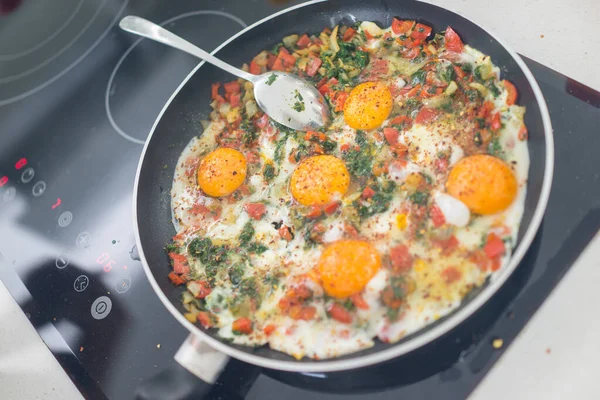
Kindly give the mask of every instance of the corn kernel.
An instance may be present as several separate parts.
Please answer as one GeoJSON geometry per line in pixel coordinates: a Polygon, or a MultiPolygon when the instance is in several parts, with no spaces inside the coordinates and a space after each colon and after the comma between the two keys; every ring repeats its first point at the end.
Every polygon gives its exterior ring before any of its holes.
{"type": "Polygon", "coordinates": [[[397,225],[400,230],[405,230],[407,226],[407,218],[406,214],[398,214],[396,218],[397,225]]]}
{"type": "Polygon", "coordinates": [[[414,267],[413,267],[416,272],[424,272],[427,267],[426,262],[421,259],[417,259],[414,264],[414,267]]]}

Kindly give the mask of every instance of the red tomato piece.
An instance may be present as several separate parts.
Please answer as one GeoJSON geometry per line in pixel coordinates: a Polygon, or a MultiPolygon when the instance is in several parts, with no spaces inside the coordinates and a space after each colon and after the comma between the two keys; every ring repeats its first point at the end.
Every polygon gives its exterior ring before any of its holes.
{"type": "Polygon", "coordinates": [[[516,104],[517,99],[518,95],[518,92],[515,86],[511,82],[507,80],[503,80],[504,85],[507,91],[507,95],[506,104],[510,106],[516,104]]]}
{"type": "Polygon", "coordinates": [[[528,131],[525,125],[526,124],[523,124],[520,129],[518,133],[518,139],[522,141],[524,141],[528,139],[528,131]]]}
{"type": "Polygon", "coordinates": [[[261,70],[259,65],[257,64],[255,60],[252,60],[250,63],[249,68],[249,72],[252,74],[257,75],[261,74],[261,70]]]}
{"type": "Polygon", "coordinates": [[[189,283],[187,287],[188,291],[189,291],[197,298],[202,299],[208,296],[212,291],[209,285],[206,281],[198,280],[189,283]]]}
{"type": "Polygon", "coordinates": [[[410,37],[416,40],[423,40],[425,39],[431,34],[432,28],[428,26],[423,24],[417,23],[415,27],[411,33],[410,37]]]}
{"type": "Polygon", "coordinates": [[[361,197],[364,199],[369,199],[373,197],[376,193],[371,187],[367,186],[363,191],[361,197]]]}
{"type": "Polygon", "coordinates": [[[500,130],[502,126],[500,115],[500,113],[495,113],[492,118],[491,125],[491,130],[495,132],[500,130]]]}
{"type": "Polygon", "coordinates": [[[415,23],[415,21],[409,20],[401,20],[394,18],[392,22],[392,26],[391,27],[394,34],[399,35],[405,34],[409,32],[411,30],[415,23]]]}
{"type": "Polygon", "coordinates": [[[392,269],[396,272],[404,273],[409,271],[412,267],[414,260],[413,256],[411,255],[407,246],[402,244],[394,247],[390,250],[390,258],[392,265],[392,269]]]}
{"type": "Polygon", "coordinates": [[[235,320],[232,325],[232,330],[235,332],[242,334],[250,334],[252,331],[252,322],[249,318],[243,317],[242,317],[235,320]]]}
{"type": "Polygon", "coordinates": [[[310,211],[304,216],[307,218],[311,219],[315,219],[321,216],[322,214],[322,210],[320,207],[316,206],[311,206],[310,211]]]}
{"type": "Polygon", "coordinates": [[[359,236],[358,233],[357,229],[351,224],[349,223],[345,223],[344,226],[344,234],[346,237],[354,239],[358,237],[359,236]]]}
{"type": "Polygon", "coordinates": [[[306,72],[309,77],[315,76],[322,64],[322,60],[319,58],[311,55],[310,57],[310,61],[307,66],[306,72]]]}
{"type": "Polygon", "coordinates": [[[353,28],[348,28],[344,34],[342,39],[344,42],[348,42],[349,41],[353,38],[356,33],[356,30],[353,28]]]}
{"type": "Polygon", "coordinates": [[[342,111],[344,107],[346,99],[348,98],[349,94],[349,93],[341,91],[336,93],[335,98],[335,111],[338,112],[342,111]]]}
{"type": "Polygon", "coordinates": [[[463,51],[464,45],[459,35],[450,27],[448,27],[445,34],[445,45],[447,50],[454,52],[459,53],[463,51]]]}
{"type": "Polygon", "coordinates": [[[341,305],[337,303],[333,303],[327,310],[330,316],[334,319],[340,322],[348,324],[352,322],[352,315],[341,305]]]}
{"type": "Polygon", "coordinates": [[[286,67],[290,67],[294,66],[296,62],[296,58],[292,55],[290,54],[288,50],[281,46],[278,57],[282,60],[284,66],[286,67]]]}
{"type": "Polygon", "coordinates": [[[290,241],[293,239],[293,236],[290,230],[290,228],[284,225],[283,225],[279,228],[278,233],[279,235],[283,240],[290,241]]]}
{"type": "Polygon", "coordinates": [[[368,304],[360,294],[355,294],[350,297],[350,298],[356,308],[365,310],[370,308],[368,304]]]}
{"type": "Polygon", "coordinates": [[[267,57],[267,67],[270,71],[272,69],[277,59],[277,56],[271,53],[269,53],[267,57]]]}
{"type": "Polygon", "coordinates": [[[230,95],[229,101],[232,107],[237,107],[241,106],[241,93],[234,93],[230,95]]]}
{"type": "Polygon", "coordinates": [[[445,224],[446,222],[444,215],[441,210],[438,206],[435,205],[431,207],[430,211],[430,215],[433,223],[435,227],[439,227],[445,224]]]}
{"type": "Polygon", "coordinates": [[[448,158],[438,158],[434,163],[436,171],[440,173],[443,173],[447,171],[449,164],[448,158]]]}
{"type": "Polygon", "coordinates": [[[296,45],[299,49],[303,49],[309,46],[311,43],[310,37],[306,34],[303,34],[298,40],[296,44],[296,45]]]}
{"type": "Polygon", "coordinates": [[[462,79],[466,77],[467,75],[467,74],[463,69],[456,65],[453,66],[453,67],[456,74],[458,78],[462,79]]]}
{"type": "Polygon", "coordinates": [[[264,331],[265,335],[269,336],[275,331],[276,327],[275,325],[271,324],[269,324],[263,328],[263,333],[264,331]]]}
{"type": "Polygon", "coordinates": [[[390,121],[390,125],[405,125],[406,128],[409,128],[412,124],[412,120],[410,117],[406,116],[397,116],[390,121]]]}
{"type": "Polygon", "coordinates": [[[262,203],[249,203],[244,206],[244,210],[247,212],[250,217],[256,220],[259,220],[263,217],[266,212],[266,208],[264,204],[262,203]]]}
{"type": "Polygon", "coordinates": [[[324,207],[323,210],[327,215],[331,215],[335,213],[337,210],[340,204],[337,202],[331,202],[324,207]]]}
{"type": "Polygon", "coordinates": [[[190,208],[189,212],[194,215],[204,215],[210,213],[210,209],[204,205],[202,204],[195,204],[190,208]]]}
{"type": "Polygon", "coordinates": [[[202,311],[200,311],[196,316],[198,321],[205,329],[210,328],[213,324],[211,316],[208,312],[202,311]]]}
{"type": "Polygon", "coordinates": [[[241,91],[241,86],[239,82],[235,81],[230,81],[232,82],[228,82],[223,85],[225,92],[229,94],[236,93],[240,93],[241,91]]]}
{"type": "Polygon", "coordinates": [[[170,259],[171,257],[173,268],[173,272],[180,275],[183,274],[188,274],[189,272],[189,268],[186,257],[183,255],[178,254],[173,252],[169,253],[169,255],[170,259]]]}
{"type": "Polygon", "coordinates": [[[505,252],[505,245],[503,240],[495,234],[492,233],[487,236],[487,241],[483,249],[488,258],[493,259],[504,254],[505,252]]]}
{"type": "Polygon", "coordinates": [[[261,117],[260,117],[255,120],[255,125],[260,129],[264,129],[268,124],[269,118],[267,114],[262,114],[261,117]]]}
{"type": "Polygon", "coordinates": [[[384,128],[383,132],[386,140],[389,144],[391,146],[395,146],[398,144],[399,132],[396,128],[384,128]]]}
{"type": "Polygon", "coordinates": [[[285,69],[283,62],[283,60],[279,57],[278,57],[273,65],[272,70],[277,71],[284,71],[285,69]]]}
{"type": "Polygon", "coordinates": [[[316,308],[312,306],[304,306],[306,307],[302,307],[299,317],[301,317],[299,319],[307,321],[314,319],[316,315],[316,308]]]}
{"type": "Polygon", "coordinates": [[[436,118],[438,114],[436,110],[430,108],[424,107],[418,113],[416,119],[415,117],[415,122],[418,124],[426,124],[432,121],[436,118]]]}
{"type": "Polygon", "coordinates": [[[462,276],[462,273],[455,267],[448,267],[441,272],[441,274],[446,283],[449,284],[459,280],[462,276]]]}
{"type": "Polygon", "coordinates": [[[437,246],[441,248],[442,252],[442,254],[449,254],[453,252],[453,251],[457,249],[460,243],[457,238],[453,235],[447,239],[443,240],[437,240],[436,242],[437,246]]]}
{"type": "Polygon", "coordinates": [[[183,277],[179,275],[172,271],[168,274],[168,278],[172,281],[171,282],[177,286],[178,286],[185,283],[186,281],[183,277]]]}

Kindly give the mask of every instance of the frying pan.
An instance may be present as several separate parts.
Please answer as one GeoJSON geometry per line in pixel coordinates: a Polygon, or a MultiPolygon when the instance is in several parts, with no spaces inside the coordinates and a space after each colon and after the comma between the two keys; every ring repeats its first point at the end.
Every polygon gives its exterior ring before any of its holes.
{"type": "Polygon", "coordinates": [[[372,348],[331,360],[296,360],[289,356],[265,347],[253,348],[234,345],[221,340],[214,332],[192,324],[183,317],[184,310],[181,303],[181,289],[171,284],[167,277],[170,270],[168,259],[163,249],[175,233],[170,206],[170,189],[178,157],[190,140],[202,132],[200,121],[208,116],[211,83],[231,79],[226,73],[208,64],[200,63],[188,76],[171,97],[156,120],[142,153],[135,182],[134,199],[134,218],[137,244],[145,271],[158,297],[177,320],[191,332],[190,337],[175,358],[208,383],[213,382],[229,357],[270,369],[301,372],[326,372],[358,368],[382,362],[403,355],[424,345],[447,333],[467,318],[492,297],[516,268],[530,245],[543,217],[550,191],[553,169],[553,140],[550,119],[544,99],[538,85],[522,59],[495,36],[473,22],[446,9],[419,1],[352,0],[336,1],[316,0],[286,9],[248,27],[217,48],[214,53],[227,62],[237,66],[247,62],[263,49],[270,48],[283,37],[293,33],[310,32],[317,33],[327,26],[331,27],[341,23],[351,24],[357,21],[373,21],[384,27],[389,27],[394,16],[423,22],[438,31],[450,26],[460,34],[464,42],[491,56],[492,60],[501,69],[503,77],[513,82],[519,90],[519,104],[528,108],[524,119],[529,131],[530,166],[526,200],[517,246],[508,265],[450,315],[394,344],[388,344],[377,341],[372,348]]]}

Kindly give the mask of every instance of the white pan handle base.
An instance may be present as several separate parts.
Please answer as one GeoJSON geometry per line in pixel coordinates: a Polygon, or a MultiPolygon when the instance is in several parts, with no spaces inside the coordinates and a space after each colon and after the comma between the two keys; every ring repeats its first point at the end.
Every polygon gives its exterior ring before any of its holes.
{"type": "Polygon", "coordinates": [[[229,360],[229,356],[217,351],[193,334],[189,334],[187,338],[176,353],[174,359],[183,367],[203,381],[210,385],[213,385],[229,360]]]}

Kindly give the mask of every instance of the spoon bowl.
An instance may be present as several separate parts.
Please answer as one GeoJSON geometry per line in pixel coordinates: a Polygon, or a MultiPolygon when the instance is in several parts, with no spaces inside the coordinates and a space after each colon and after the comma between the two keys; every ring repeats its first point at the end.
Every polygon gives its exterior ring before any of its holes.
{"type": "Polygon", "coordinates": [[[258,75],[251,74],[228,64],[160,26],[138,16],[126,16],[120,21],[119,26],[126,31],[159,42],[186,52],[214,65],[238,77],[253,83],[254,90],[254,96],[258,106],[271,118],[277,122],[291,129],[303,131],[315,130],[328,126],[330,119],[330,111],[326,101],[314,86],[307,81],[295,75],[283,72],[273,71],[258,75]]]}

